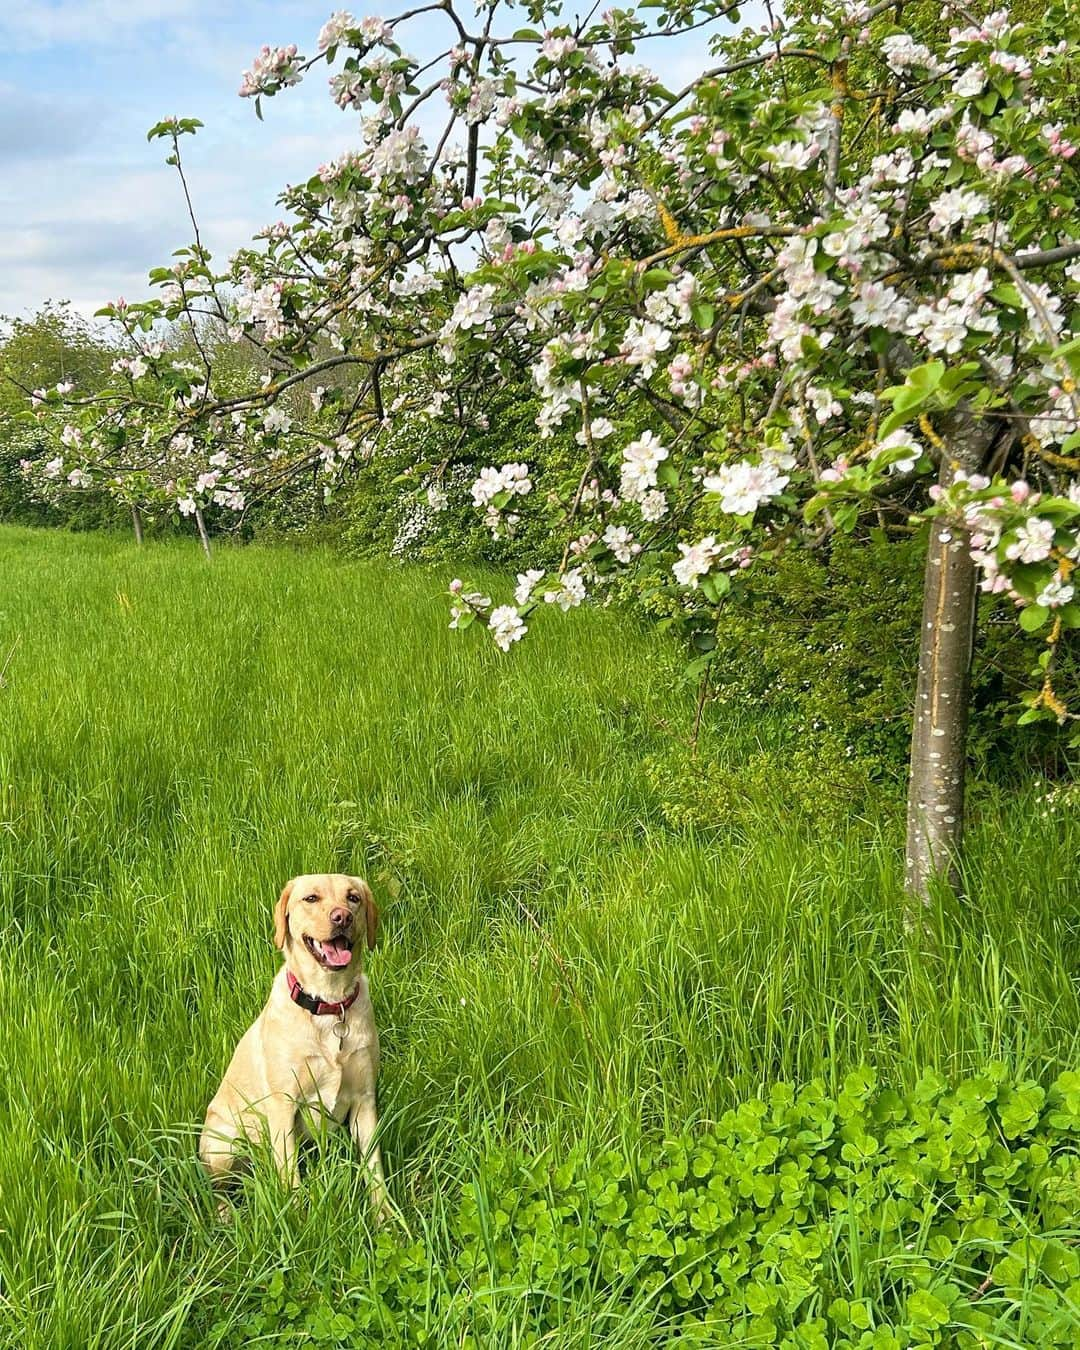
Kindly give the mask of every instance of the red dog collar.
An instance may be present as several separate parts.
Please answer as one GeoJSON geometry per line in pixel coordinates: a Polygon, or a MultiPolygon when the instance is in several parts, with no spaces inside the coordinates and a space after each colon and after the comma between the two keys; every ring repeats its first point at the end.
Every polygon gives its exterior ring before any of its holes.
{"type": "Polygon", "coordinates": [[[352,1006],[359,994],[359,984],[346,999],[336,1002],[326,1002],[307,993],[290,970],[285,970],[291,1000],[314,1015],[329,1015],[342,1016],[348,1008],[352,1006]]]}

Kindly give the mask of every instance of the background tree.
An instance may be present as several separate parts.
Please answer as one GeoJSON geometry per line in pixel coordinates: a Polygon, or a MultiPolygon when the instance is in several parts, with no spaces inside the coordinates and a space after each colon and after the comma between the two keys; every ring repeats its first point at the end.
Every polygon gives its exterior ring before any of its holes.
{"type": "MultiPolygon", "coordinates": [[[[50,440],[25,414],[33,391],[59,387],[85,395],[94,394],[106,384],[114,355],[103,332],[74,312],[67,302],[47,302],[33,317],[0,317],[0,517],[35,522],[54,522],[57,518],[47,505],[28,491],[28,482],[18,466],[23,459],[51,458],[50,440]]],[[[102,503],[87,503],[84,497],[79,503],[80,516],[88,520],[102,517],[102,503]]]]}

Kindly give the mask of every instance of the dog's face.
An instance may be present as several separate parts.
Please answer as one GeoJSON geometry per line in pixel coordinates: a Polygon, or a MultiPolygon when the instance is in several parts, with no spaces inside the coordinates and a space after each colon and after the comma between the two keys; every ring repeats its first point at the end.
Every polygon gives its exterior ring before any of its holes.
{"type": "Polygon", "coordinates": [[[342,874],[311,874],[294,878],[283,888],[275,910],[275,945],[293,957],[304,955],[303,966],[312,963],[328,971],[345,972],[360,961],[359,951],[365,939],[370,950],[376,944],[377,912],[370,889],[362,879],[342,874]]]}

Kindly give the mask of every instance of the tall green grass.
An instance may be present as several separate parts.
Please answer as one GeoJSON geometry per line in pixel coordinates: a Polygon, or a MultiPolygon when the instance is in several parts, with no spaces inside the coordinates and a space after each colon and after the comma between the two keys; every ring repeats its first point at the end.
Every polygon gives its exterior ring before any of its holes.
{"type": "MultiPolygon", "coordinates": [[[[119,540],[0,530],[0,1216],[0,1340],[24,1347],[180,1346],[282,1264],[333,1281],[365,1220],[356,1167],[338,1144],[314,1162],[302,1200],[289,1200],[259,1173],[234,1224],[218,1225],[194,1159],[195,1131],[237,1037],[262,1004],[277,960],[270,943],[272,905],[285,878],[310,869],[365,872],[383,909],[382,941],[369,966],[384,1055],[381,1098],[391,1189],[413,1230],[437,1232],[447,1193],[495,1143],[558,1147],[572,1140],[633,1152],[640,1138],[711,1120],[739,1097],[778,1079],[839,1081],[853,1064],[870,1063],[901,1086],[928,1065],[956,1075],[996,1057],[1042,1077],[1080,1061],[1080,899],[1076,876],[1080,826],[1019,797],[973,822],[964,908],[942,903],[934,955],[914,952],[902,933],[898,823],[854,821],[841,837],[821,838],[763,804],[755,829],[716,827],[699,837],[669,829],[641,765],[693,712],[667,691],[671,652],[612,613],[548,614],[510,655],[448,630],[440,577],[282,550],[220,550],[211,566],[181,543],[136,550],[119,540]]],[[[595,1307],[569,1312],[566,1344],[643,1344],[644,1331],[595,1307]]],[[[705,738],[734,774],[762,732],[750,707],[705,738]]]]}

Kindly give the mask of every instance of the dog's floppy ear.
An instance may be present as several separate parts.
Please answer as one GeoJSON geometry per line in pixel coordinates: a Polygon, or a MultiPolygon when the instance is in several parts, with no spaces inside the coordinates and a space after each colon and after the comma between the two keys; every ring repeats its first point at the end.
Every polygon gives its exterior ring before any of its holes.
{"type": "Polygon", "coordinates": [[[293,884],[293,880],[289,880],[282,890],[274,911],[274,944],[279,950],[284,947],[288,930],[287,916],[288,908],[288,901],[293,884]]]}
{"type": "Polygon", "coordinates": [[[362,878],[353,878],[364,901],[366,916],[366,937],[368,949],[373,949],[376,942],[378,923],[378,912],[371,889],[362,878]]]}

